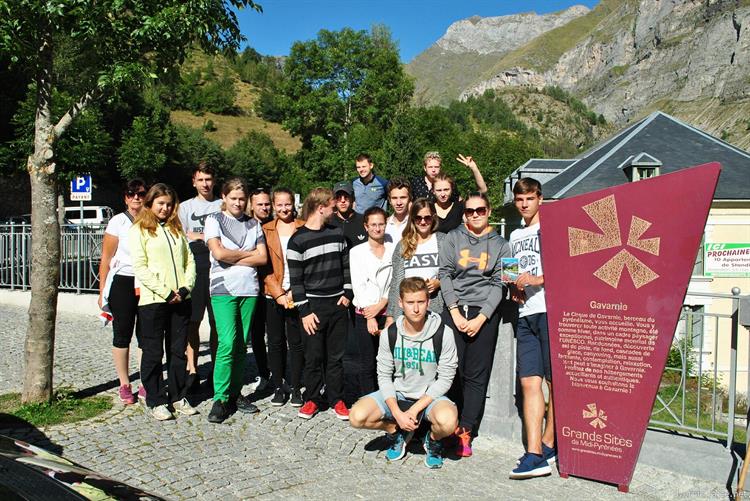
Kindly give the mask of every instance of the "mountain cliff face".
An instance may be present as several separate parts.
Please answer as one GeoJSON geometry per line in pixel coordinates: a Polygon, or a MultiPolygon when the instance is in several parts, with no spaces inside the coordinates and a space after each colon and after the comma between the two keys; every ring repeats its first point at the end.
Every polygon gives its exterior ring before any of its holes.
{"type": "MultiPolygon", "coordinates": [[[[594,9],[536,37],[482,66],[475,66],[475,80],[463,88],[458,97],[480,94],[486,90],[520,87],[540,88],[549,85],[559,86],[575,94],[594,110],[616,124],[623,124],[657,109],[673,114],[745,149],[750,146],[750,49],[750,0],[603,0],[594,9]]],[[[464,43],[464,47],[474,47],[474,53],[480,54],[477,43],[464,43]]],[[[461,47],[460,42],[452,42],[452,47],[461,47]]]]}
{"type": "Polygon", "coordinates": [[[416,78],[416,99],[426,104],[437,103],[444,104],[453,99],[475,82],[477,67],[490,67],[505,54],[518,48],[541,34],[566,24],[573,19],[587,14],[590,10],[584,6],[573,6],[563,11],[544,15],[529,13],[483,18],[477,16],[454,23],[449,27],[445,35],[426,51],[418,55],[406,68],[407,72],[416,78]]]}
{"type": "Polygon", "coordinates": [[[581,5],[571,7],[561,12],[544,15],[538,15],[532,12],[505,16],[482,18],[478,16],[456,22],[449,27],[445,35],[435,43],[442,50],[456,53],[473,52],[484,54],[503,52],[514,49],[543,33],[568,23],[572,19],[587,14],[589,9],[581,5]]]}

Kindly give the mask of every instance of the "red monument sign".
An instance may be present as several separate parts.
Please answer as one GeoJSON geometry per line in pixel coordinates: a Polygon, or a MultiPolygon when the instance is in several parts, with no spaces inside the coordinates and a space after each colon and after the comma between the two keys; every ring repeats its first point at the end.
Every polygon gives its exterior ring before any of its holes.
{"type": "Polygon", "coordinates": [[[712,163],[551,203],[541,208],[541,234],[552,363],[554,400],[559,469],[562,476],[570,474],[615,484],[625,492],[631,480],[701,240],[706,220],[720,172],[720,164],[712,163]]]}

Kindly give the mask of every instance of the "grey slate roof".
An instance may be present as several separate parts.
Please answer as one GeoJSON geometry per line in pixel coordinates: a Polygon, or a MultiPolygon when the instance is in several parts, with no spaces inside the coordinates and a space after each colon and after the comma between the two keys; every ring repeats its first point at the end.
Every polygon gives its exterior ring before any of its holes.
{"type": "Polygon", "coordinates": [[[519,179],[525,177],[531,177],[543,184],[552,179],[577,160],[573,159],[540,159],[532,158],[515,170],[505,179],[504,188],[504,203],[512,202],[513,198],[512,191],[513,184],[519,179]]]}
{"type": "Polygon", "coordinates": [[[715,161],[721,162],[722,170],[714,200],[750,200],[750,154],[662,112],[655,112],[583,154],[562,172],[543,184],[545,199],[561,199],[630,182],[620,167],[629,157],[636,157],[643,153],[661,162],[660,173],[667,174],[688,167],[715,161]]]}

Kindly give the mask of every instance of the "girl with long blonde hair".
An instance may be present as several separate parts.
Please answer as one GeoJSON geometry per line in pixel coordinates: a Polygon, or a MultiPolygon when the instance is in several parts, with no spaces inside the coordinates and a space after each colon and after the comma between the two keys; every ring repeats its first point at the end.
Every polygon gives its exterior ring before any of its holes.
{"type": "Polygon", "coordinates": [[[440,244],[445,237],[443,233],[436,232],[438,222],[434,204],[425,198],[419,198],[411,204],[408,223],[401,240],[394,249],[392,260],[392,277],[388,302],[386,328],[403,312],[398,304],[400,283],[404,278],[413,277],[423,278],[427,283],[430,296],[429,310],[441,314],[443,309],[443,301],[440,292],[438,255],[440,244]]]}
{"type": "Polygon", "coordinates": [[[173,411],[188,415],[198,413],[185,398],[186,369],[187,365],[186,350],[188,327],[191,313],[190,294],[195,282],[195,263],[177,215],[179,201],[176,192],[166,184],[157,183],[146,194],[143,206],[128,234],[128,239],[134,274],[139,286],[140,294],[138,313],[141,330],[141,380],[146,390],[146,404],[152,417],[158,420],[174,419],[173,411]],[[168,386],[163,379],[162,359],[166,340],[169,349],[168,386]]]}

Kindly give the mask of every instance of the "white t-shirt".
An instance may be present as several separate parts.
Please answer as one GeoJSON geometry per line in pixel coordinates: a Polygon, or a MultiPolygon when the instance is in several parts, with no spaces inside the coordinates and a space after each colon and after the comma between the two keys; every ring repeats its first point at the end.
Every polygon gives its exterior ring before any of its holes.
{"type": "MultiPolygon", "coordinates": [[[[539,276],[543,275],[541,252],[540,226],[538,223],[528,227],[520,228],[513,231],[510,236],[510,241],[512,256],[519,259],[519,272],[539,276]]],[[[529,286],[524,288],[526,299],[525,303],[519,306],[519,318],[534,314],[546,312],[545,292],[543,286],[529,286]]]]}
{"type": "Polygon", "coordinates": [[[393,243],[394,247],[402,239],[403,231],[405,230],[408,223],[408,217],[405,218],[403,222],[399,224],[394,215],[393,215],[388,218],[386,222],[385,237],[385,241],[393,243]]]}
{"type": "MultiPolygon", "coordinates": [[[[258,244],[265,244],[264,236],[260,225],[257,220],[246,215],[238,219],[220,212],[216,212],[207,216],[203,230],[206,242],[213,238],[219,238],[223,247],[230,250],[240,250],[249,251],[256,248],[258,244]]],[[[228,295],[235,296],[257,296],[259,292],[259,284],[257,271],[255,267],[224,263],[216,260],[212,253],[211,257],[210,282],[210,296],[228,295]]]]}
{"type": "Polygon", "coordinates": [[[287,260],[287,254],[288,244],[290,239],[292,235],[281,236],[280,234],[279,238],[281,246],[282,251],[284,268],[284,272],[281,286],[283,290],[287,291],[290,290],[290,285],[289,268],[287,260]]]}
{"type": "MultiPolygon", "coordinates": [[[[178,216],[183,227],[183,231],[187,234],[188,232],[205,233],[204,228],[207,215],[221,210],[222,199],[216,199],[211,202],[195,197],[180,203],[178,216]]],[[[195,241],[188,238],[189,243],[195,241]]]]}
{"type": "Polygon", "coordinates": [[[128,243],[128,231],[133,224],[130,218],[124,213],[119,213],[112,218],[106,226],[105,233],[113,236],[118,239],[118,244],[117,249],[110,262],[110,271],[122,276],[134,276],[128,243]]]}
{"type": "Polygon", "coordinates": [[[392,274],[392,256],[395,246],[389,242],[384,242],[384,253],[382,258],[378,258],[373,251],[368,241],[352,248],[349,255],[350,273],[352,283],[353,301],[354,307],[363,308],[376,304],[383,298],[387,298],[390,287],[392,274]]]}
{"type": "Polygon", "coordinates": [[[404,259],[404,278],[417,277],[428,279],[437,278],[439,269],[438,260],[438,246],[436,234],[432,234],[429,239],[425,242],[418,244],[413,256],[409,259],[404,259]]]}

